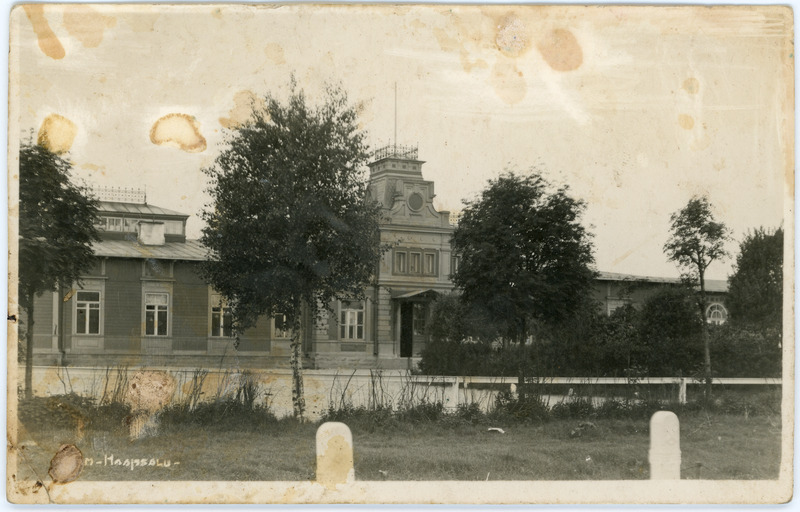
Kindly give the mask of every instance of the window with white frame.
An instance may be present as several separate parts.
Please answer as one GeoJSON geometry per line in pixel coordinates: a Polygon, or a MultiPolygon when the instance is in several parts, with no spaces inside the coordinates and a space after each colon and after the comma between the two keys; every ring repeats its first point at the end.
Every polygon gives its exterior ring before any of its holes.
{"type": "Polygon", "coordinates": [[[410,254],[409,273],[413,274],[417,274],[421,273],[421,254],[412,252],[410,254]]]}
{"type": "Polygon", "coordinates": [[[618,309],[623,308],[631,303],[631,299],[626,297],[621,298],[607,298],[607,315],[610,316],[618,309]]]}
{"type": "Polygon", "coordinates": [[[436,259],[436,254],[432,253],[426,252],[424,256],[425,259],[424,264],[424,273],[430,275],[435,275],[437,270],[435,265],[436,259]]]}
{"type": "Polygon", "coordinates": [[[424,335],[426,332],[426,327],[428,311],[428,304],[417,302],[413,304],[413,331],[414,335],[424,335]]]}
{"type": "Polygon", "coordinates": [[[78,334],[100,334],[101,291],[77,291],[76,296],[76,309],[75,332],[78,334]]]}
{"type": "Polygon", "coordinates": [[[169,293],[145,293],[145,334],[152,336],[168,336],[169,301],[169,293]]]}
{"type": "Polygon", "coordinates": [[[274,337],[287,339],[291,337],[292,332],[291,325],[290,327],[286,314],[279,313],[274,315],[273,319],[274,323],[274,337]]]}
{"type": "Polygon", "coordinates": [[[106,217],[106,231],[123,231],[123,225],[124,227],[123,219],[119,217],[106,217]]]}
{"type": "Polygon", "coordinates": [[[399,274],[405,274],[407,271],[407,252],[403,251],[395,251],[394,256],[394,273],[399,274]]]}
{"type": "Polygon", "coordinates": [[[707,322],[712,324],[719,325],[723,324],[727,321],[728,313],[726,309],[722,304],[718,303],[712,303],[707,307],[706,312],[706,316],[707,322]]]}
{"type": "Polygon", "coordinates": [[[451,256],[451,275],[455,274],[458,270],[460,265],[460,257],[458,256],[451,256]]]}
{"type": "Polygon", "coordinates": [[[217,302],[216,305],[212,305],[211,310],[211,337],[232,337],[232,318],[231,309],[221,302],[217,302]]]}
{"type": "Polygon", "coordinates": [[[364,304],[360,301],[342,301],[340,309],[340,338],[344,340],[364,340],[364,304]]]}

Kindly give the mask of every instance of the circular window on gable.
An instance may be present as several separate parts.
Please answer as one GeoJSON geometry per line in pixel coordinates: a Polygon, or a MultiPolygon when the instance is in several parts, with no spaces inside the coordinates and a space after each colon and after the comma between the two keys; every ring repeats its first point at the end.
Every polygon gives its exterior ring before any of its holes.
{"type": "Polygon", "coordinates": [[[707,307],[706,312],[706,316],[707,322],[712,324],[719,325],[724,324],[727,319],[728,313],[726,309],[722,304],[718,303],[713,303],[707,307]]]}
{"type": "Polygon", "coordinates": [[[415,211],[419,211],[423,207],[424,203],[423,197],[419,193],[415,192],[409,196],[408,200],[408,204],[411,209],[415,211]]]}

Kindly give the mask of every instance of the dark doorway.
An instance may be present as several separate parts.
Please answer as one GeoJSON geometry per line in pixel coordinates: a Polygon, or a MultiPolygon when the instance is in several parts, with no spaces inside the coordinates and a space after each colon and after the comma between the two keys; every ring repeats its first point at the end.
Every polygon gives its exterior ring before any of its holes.
{"type": "Polygon", "coordinates": [[[412,357],[413,353],[413,303],[409,302],[401,302],[400,321],[400,357],[412,357]]]}

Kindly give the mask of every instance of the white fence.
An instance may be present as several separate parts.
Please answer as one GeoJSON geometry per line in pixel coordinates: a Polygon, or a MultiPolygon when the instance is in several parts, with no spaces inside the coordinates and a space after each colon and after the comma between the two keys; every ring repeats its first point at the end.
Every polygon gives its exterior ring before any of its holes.
{"type": "MultiPolygon", "coordinates": [[[[462,377],[414,375],[404,370],[358,370],[354,371],[304,370],[303,375],[308,419],[317,419],[330,407],[388,407],[395,408],[422,403],[442,403],[446,409],[454,409],[460,404],[476,403],[484,410],[489,410],[499,392],[516,393],[517,377],[462,377]]],[[[146,368],[165,371],[174,378],[176,391],[172,401],[195,400],[204,401],[235,394],[244,376],[256,384],[258,403],[269,404],[277,416],[291,415],[292,411],[291,392],[291,371],[275,369],[254,371],[178,369],[170,368],[146,368]]],[[[701,393],[703,382],[688,378],[602,378],[546,377],[529,384],[551,404],[577,397],[589,397],[599,403],[608,398],[651,398],[675,400],[684,403],[692,397],[691,392],[701,393]]],[[[130,380],[140,368],[117,368],[35,367],[33,377],[35,395],[48,396],[71,392],[100,399],[110,399],[114,394],[124,393],[130,380]]],[[[746,386],[781,386],[780,378],[724,378],[713,380],[715,386],[735,387],[746,386]]]]}

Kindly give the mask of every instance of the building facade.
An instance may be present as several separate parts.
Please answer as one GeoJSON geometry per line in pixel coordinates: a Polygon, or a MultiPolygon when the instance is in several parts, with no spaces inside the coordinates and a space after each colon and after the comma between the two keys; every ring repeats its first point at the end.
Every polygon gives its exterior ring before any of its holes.
{"type": "MultiPolygon", "coordinates": [[[[241,336],[237,348],[230,333],[230,313],[221,297],[200,277],[199,264],[209,255],[198,240],[186,239],[186,214],[147,204],[143,195],[128,192],[100,200],[98,226],[102,240],[94,245],[96,260],[91,270],[72,289],[43,294],[35,299],[34,364],[103,367],[118,365],[137,366],[277,368],[288,366],[290,333],[281,314],[263,318],[241,336]]],[[[369,368],[392,369],[413,368],[429,339],[426,327],[432,300],[454,289],[449,276],[458,268],[458,258],[451,250],[450,240],[454,228],[449,212],[436,211],[434,183],[424,179],[416,148],[393,146],[376,151],[370,169],[369,195],[382,206],[381,241],[389,247],[379,261],[375,282],[362,301],[336,301],[320,321],[305,319],[302,332],[305,368],[369,368]]],[[[639,304],[660,287],[680,283],[677,279],[655,278],[600,272],[596,281],[595,298],[608,314],[624,304],[639,304]]],[[[728,318],[724,307],[725,281],[709,281],[709,319],[719,323],[728,318]]],[[[26,323],[23,314],[20,337],[26,323]]]]}

